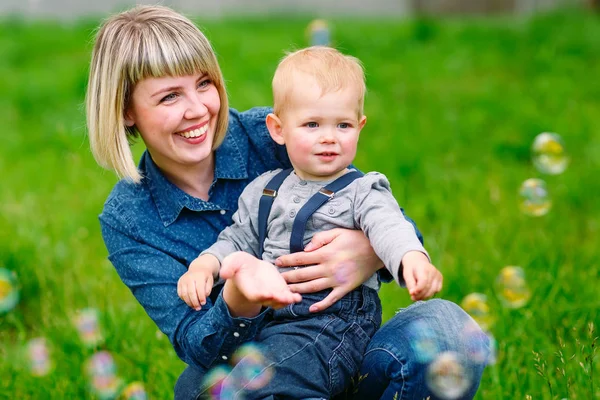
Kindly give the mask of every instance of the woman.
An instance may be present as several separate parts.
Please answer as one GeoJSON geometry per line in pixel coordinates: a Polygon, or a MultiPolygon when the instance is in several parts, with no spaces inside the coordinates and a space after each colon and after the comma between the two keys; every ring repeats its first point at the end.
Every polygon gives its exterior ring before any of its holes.
{"type": "MultiPolygon", "coordinates": [[[[116,171],[122,179],[109,195],[100,218],[103,237],[112,262],[121,278],[157,325],[169,338],[180,358],[189,365],[175,386],[175,399],[189,399],[198,397],[202,376],[213,365],[226,361],[239,345],[252,339],[259,330],[267,312],[265,305],[290,303],[295,295],[291,292],[306,293],[332,288],[331,294],[316,306],[322,310],[359,285],[381,266],[364,235],[358,231],[336,230],[318,234],[307,251],[280,258],[282,266],[315,265],[285,274],[289,287],[283,287],[277,298],[268,297],[245,284],[244,271],[230,271],[224,284],[198,312],[190,308],[177,295],[177,281],[197,255],[215,241],[220,231],[230,224],[241,191],[254,178],[265,171],[291,165],[284,150],[271,140],[265,125],[269,109],[257,108],[242,113],[229,109],[222,76],[214,52],[204,35],[185,17],[167,8],[158,6],[140,6],[107,19],[98,32],[92,56],[87,97],[87,120],[92,151],[99,164],[116,171]],[[147,148],[136,169],[128,144],[139,135],[147,148]],[[340,261],[344,261],[345,278],[343,283],[334,278],[340,261]]],[[[412,343],[421,336],[434,343],[439,351],[451,350],[463,353],[474,346],[487,347],[485,341],[462,340],[460,335],[466,323],[472,321],[458,306],[446,301],[416,302],[399,313],[376,333],[369,346],[361,370],[361,383],[354,391],[359,398],[424,398],[431,395],[425,381],[426,364],[412,343]],[[408,329],[417,319],[426,329],[408,329]]],[[[464,398],[472,398],[478,386],[484,365],[468,364],[472,382],[464,398]]]]}

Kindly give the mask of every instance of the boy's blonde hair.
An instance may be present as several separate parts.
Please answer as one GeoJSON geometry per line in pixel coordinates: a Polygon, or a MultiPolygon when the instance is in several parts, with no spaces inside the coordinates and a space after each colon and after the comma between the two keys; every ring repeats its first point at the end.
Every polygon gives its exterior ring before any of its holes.
{"type": "Polygon", "coordinates": [[[361,63],[357,58],[343,54],[335,49],[323,46],[314,46],[287,54],[277,66],[272,83],[274,103],[274,113],[279,116],[289,106],[291,94],[294,89],[294,73],[301,72],[313,77],[321,89],[323,94],[354,86],[358,90],[357,107],[359,117],[363,115],[364,99],[366,90],[364,70],[361,63]]]}
{"type": "Polygon", "coordinates": [[[97,33],[92,54],[86,98],[87,122],[92,153],[101,166],[115,170],[118,176],[138,183],[142,177],[134,162],[130,145],[139,135],[135,127],[125,127],[125,113],[130,103],[133,89],[138,82],[149,77],[180,76],[206,73],[218,90],[221,105],[217,120],[213,150],[221,144],[226,133],[228,122],[228,102],[222,74],[210,43],[200,30],[186,17],[166,7],[160,6],[138,6],[107,19],[97,33]]]}

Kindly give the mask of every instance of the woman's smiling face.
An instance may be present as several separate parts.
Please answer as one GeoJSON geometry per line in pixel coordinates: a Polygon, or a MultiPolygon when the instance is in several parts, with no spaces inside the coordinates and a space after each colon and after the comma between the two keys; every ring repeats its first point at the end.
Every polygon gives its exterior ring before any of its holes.
{"type": "Polygon", "coordinates": [[[152,158],[159,168],[171,174],[175,174],[186,169],[203,165],[212,166],[212,147],[221,103],[217,88],[207,75],[201,74],[174,77],[168,76],[157,78],[151,77],[142,80],[135,85],[125,116],[126,126],[136,126],[152,158]]]}

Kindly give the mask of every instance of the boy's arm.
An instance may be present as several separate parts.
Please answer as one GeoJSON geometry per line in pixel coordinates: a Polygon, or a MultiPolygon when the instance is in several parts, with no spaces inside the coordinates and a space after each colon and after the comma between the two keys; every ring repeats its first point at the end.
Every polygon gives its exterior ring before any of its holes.
{"type": "Polygon", "coordinates": [[[402,260],[406,254],[412,251],[422,252],[429,259],[428,254],[418,238],[414,226],[406,219],[391,192],[388,180],[383,174],[375,173],[369,173],[357,181],[354,202],[354,217],[356,225],[362,230],[369,239],[376,254],[384,263],[387,269],[398,283],[402,286],[407,286],[401,270],[402,260]]]}
{"type": "Polygon", "coordinates": [[[258,206],[263,189],[267,183],[278,170],[265,173],[253,180],[243,191],[238,201],[238,209],[233,216],[233,224],[226,228],[220,233],[216,242],[210,247],[201,253],[201,255],[210,254],[217,258],[221,264],[225,257],[237,251],[242,251],[250,254],[258,258],[262,258],[262,254],[258,254],[259,250],[258,215],[258,206]]]}

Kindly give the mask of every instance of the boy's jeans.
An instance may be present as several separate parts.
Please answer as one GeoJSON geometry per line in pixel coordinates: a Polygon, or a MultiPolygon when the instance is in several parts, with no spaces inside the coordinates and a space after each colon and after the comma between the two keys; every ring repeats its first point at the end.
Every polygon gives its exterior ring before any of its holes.
{"type": "MultiPolygon", "coordinates": [[[[436,343],[438,351],[453,351],[459,354],[468,354],[474,352],[489,352],[489,343],[481,331],[469,334],[469,340],[465,340],[465,326],[474,324],[473,320],[457,305],[445,300],[433,299],[428,301],[417,302],[400,311],[377,331],[369,343],[357,379],[358,385],[347,390],[347,394],[338,398],[396,400],[407,399],[438,399],[430,391],[426,383],[427,364],[423,362],[423,355],[411,343],[420,341],[419,334],[424,339],[436,343]],[[415,321],[419,321],[418,325],[419,329],[413,329],[415,321]]],[[[175,387],[175,399],[188,400],[197,398],[204,371],[190,366],[181,375],[175,387]]],[[[471,382],[470,386],[461,399],[472,399],[477,390],[486,363],[466,363],[471,382]]]]}

